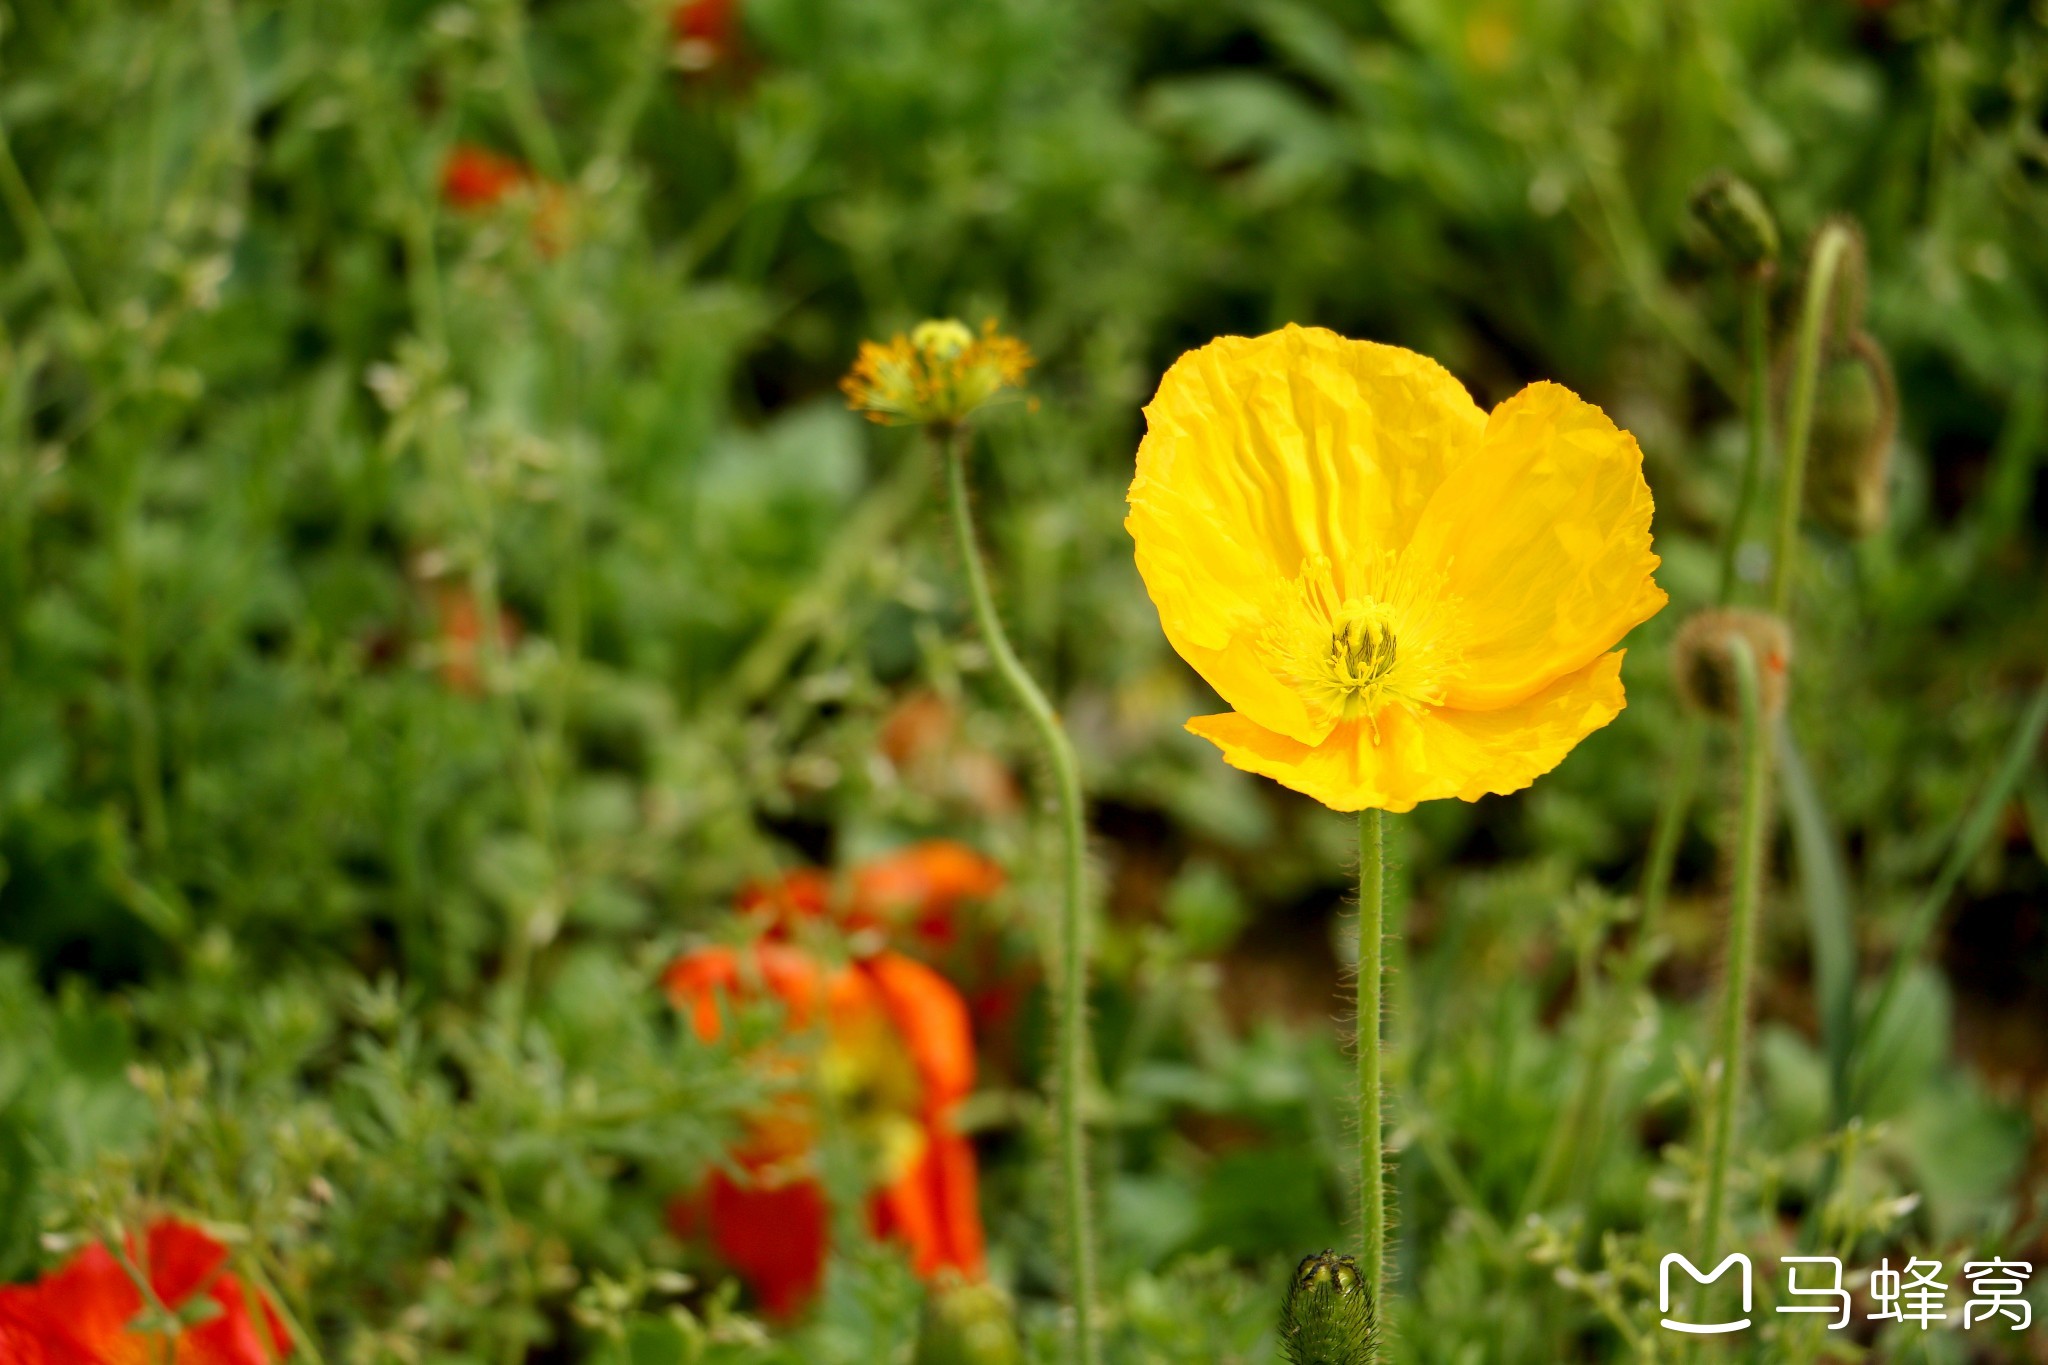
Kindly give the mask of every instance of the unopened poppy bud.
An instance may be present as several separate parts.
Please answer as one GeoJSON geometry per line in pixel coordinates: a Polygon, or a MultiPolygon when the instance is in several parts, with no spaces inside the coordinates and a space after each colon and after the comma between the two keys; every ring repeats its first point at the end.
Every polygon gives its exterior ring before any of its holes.
{"type": "Polygon", "coordinates": [[[1713,172],[1694,189],[1688,203],[1694,218],[1731,262],[1742,270],[1764,269],[1777,260],[1781,242],[1775,219],[1756,188],[1727,170],[1713,172]]]}
{"type": "Polygon", "coordinates": [[[1023,1358],[1014,1323],[1014,1312],[1008,1296],[991,1283],[948,1278],[934,1285],[926,1298],[913,1365],[1021,1365],[1023,1358]]]}
{"type": "Polygon", "coordinates": [[[1740,717],[1740,693],[1730,641],[1739,637],[1747,643],[1756,667],[1760,711],[1766,718],[1781,714],[1785,702],[1792,642],[1785,622],[1774,614],[1738,608],[1706,610],[1693,616],[1681,628],[1674,644],[1675,672],[1681,693],[1688,703],[1706,713],[1732,720],[1740,717]]]}
{"type": "Polygon", "coordinates": [[[1293,1273],[1284,1303],[1279,1333],[1282,1352],[1291,1365],[1370,1365],[1378,1359],[1375,1303],[1354,1259],[1327,1251],[1305,1257],[1293,1273]]]}
{"type": "Polygon", "coordinates": [[[1817,377],[1804,491],[1806,514],[1814,521],[1850,538],[1866,537],[1881,529],[1887,517],[1890,456],[1896,428],[1897,400],[1890,364],[1881,346],[1866,333],[1857,332],[1843,349],[1822,362],[1817,377]]]}

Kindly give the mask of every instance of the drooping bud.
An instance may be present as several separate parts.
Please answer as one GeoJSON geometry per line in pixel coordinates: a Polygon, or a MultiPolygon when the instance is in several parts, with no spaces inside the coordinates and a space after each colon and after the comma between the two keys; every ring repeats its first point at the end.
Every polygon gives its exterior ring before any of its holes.
{"type": "Polygon", "coordinates": [[[1684,622],[1674,642],[1675,675],[1683,697],[1692,707],[1730,721],[1740,718],[1740,693],[1730,641],[1739,637],[1747,643],[1756,665],[1760,711],[1766,718],[1781,714],[1785,703],[1792,647],[1789,629],[1781,618],[1769,613],[1737,608],[1703,610],[1684,622]]]}
{"type": "Polygon", "coordinates": [[[1890,458],[1897,422],[1897,397],[1890,364],[1881,346],[1866,333],[1856,332],[1840,351],[1821,363],[1817,377],[1804,489],[1805,511],[1811,519],[1851,538],[1867,537],[1883,527],[1888,514],[1890,458]]]}
{"type": "Polygon", "coordinates": [[[988,1282],[947,1279],[934,1285],[926,1298],[913,1365],[1021,1365],[1023,1357],[1014,1322],[1014,1310],[1006,1293],[988,1282]]]}
{"type": "Polygon", "coordinates": [[[1378,1359],[1377,1319],[1373,1299],[1353,1258],[1325,1251],[1302,1258],[1290,1280],[1281,1317],[1279,1334],[1282,1351],[1291,1365],[1370,1365],[1378,1359]]]}
{"type": "Polygon", "coordinates": [[[1775,263],[1780,250],[1780,235],[1774,218],[1759,192],[1749,183],[1725,169],[1710,174],[1695,187],[1688,201],[1694,218],[1732,264],[1745,272],[1766,269],[1775,263]]]}

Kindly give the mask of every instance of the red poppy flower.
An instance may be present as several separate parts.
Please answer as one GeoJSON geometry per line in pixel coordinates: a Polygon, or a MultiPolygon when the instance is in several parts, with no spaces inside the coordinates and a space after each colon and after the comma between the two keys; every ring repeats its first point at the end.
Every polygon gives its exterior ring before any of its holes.
{"type": "Polygon", "coordinates": [[[685,70],[696,71],[706,70],[720,63],[733,49],[736,27],[736,0],[680,0],[671,11],[670,20],[677,64],[685,70]]]}
{"type": "MultiPolygon", "coordinates": [[[[917,961],[887,950],[835,967],[790,944],[764,940],[745,952],[717,946],[687,954],[670,967],[664,986],[699,1038],[715,1042],[723,1030],[722,1004],[766,995],[782,1002],[791,1036],[821,1025],[823,1049],[812,1058],[817,1084],[835,1113],[851,1125],[871,1163],[874,1181],[868,1216],[876,1235],[905,1243],[917,1273],[928,1277],[948,1269],[977,1279],[986,1271],[975,1156],[953,1122],[957,1106],[973,1087],[975,1061],[966,1005],[947,980],[917,961]]],[[[681,1232],[701,1221],[722,1258],[748,1283],[769,1313],[785,1317],[800,1310],[817,1292],[829,1238],[828,1206],[814,1166],[818,1121],[808,1094],[793,1092],[753,1119],[733,1158],[743,1175],[714,1172],[699,1200],[675,1206],[670,1216],[681,1232]]],[[[780,1073],[802,1064],[792,1053],[773,1051],[759,1061],[780,1073]]]]}
{"type": "Polygon", "coordinates": [[[211,1312],[177,1331],[170,1356],[163,1355],[163,1335],[134,1327],[145,1308],[144,1296],[120,1261],[104,1245],[94,1244],[33,1286],[0,1289],[0,1359],[11,1365],[229,1365],[270,1365],[290,1354],[289,1339],[267,1299],[247,1294],[237,1277],[225,1272],[227,1248],[189,1224],[166,1219],[150,1225],[141,1244],[130,1238],[127,1256],[146,1276],[156,1299],[181,1318],[196,1299],[211,1299],[211,1312]]]}
{"type": "Polygon", "coordinates": [[[537,175],[525,163],[480,146],[464,143],[452,148],[442,168],[441,189],[442,199],[457,210],[479,214],[505,205],[514,195],[525,191],[530,197],[532,239],[537,250],[546,258],[559,254],[568,233],[567,201],[560,186],[537,175]]]}
{"type": "Polygon", "coordinates": [[[477,211],[495,207],[512,192],[531,181],[533,175],[523,163],[478,145],[463,143],[452,148],[443,166],[441,181],[442,198],[457,209],[477,211]]]}

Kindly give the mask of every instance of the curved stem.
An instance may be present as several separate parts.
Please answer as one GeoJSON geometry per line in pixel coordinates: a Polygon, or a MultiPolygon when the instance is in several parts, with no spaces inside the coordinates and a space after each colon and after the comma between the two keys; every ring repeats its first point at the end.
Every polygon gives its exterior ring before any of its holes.
{"type": "Polygon", "coordinates": [[[1755,658],[1745,641],[1737,637],[1728,642],[1737,678],[1741,712],[1739,736],[1741,786],[1719,1051],[1720,1072],[1718,1094],[1714,1102],[1706,1187],[1700,1219],[1700,1246],[1707,1265],[1718,1257],[1735,1118],[1740,1098],[1746,1045],[1765,828],[1765,802],[1770,749],[1761,719],[1755,658]]]}
{"type": "Polygon", "coordinates": [[[1803,494],[1804,474],[1825,319],[1839,268],[1852,244],[1849,230],[1837,222],[1824,225],[1814,244],[1800,315],[1789,402],[1769,600],[1772,610],[1782,616],[1787,612],[1803,494]]]}
{"type": "Polygon", "coordinates": [[[1360,1197],[1363,1251],[1361,1270],[1376,1315],[1384,1322],[1387,1316],[1384,1289],[1386,1214],[1384,1193],[1381,1040],[1384,910],[1383,812],[1372,808],[1359,813],[1359,904],[1355,1026],[1359,1095],[1360,1197]]]}
{"type": "Polygon", "coordinates": [[[952,517],[976,621],[998,675],[1037,731],[1052,775],[1063,840],[1063,905],[1059,924],[1055,1001],[1057,1028],[1055,1090],[1058,1155],[1072,1320],[1069,1326],[1069,1359],[1076,1365],[1098,1365],[1100,1354],[1096,1317],[1096,1271],[1084,1125],[1080,1109],[1088,1066],[1087,963],[1085,936],[1084,808],[1077,761],[1072,747],[1049,701],[1016,655],[997,613],[976,537],[966,476],[969,436],[958,427],[929,430],[945,467],[952,517]]]}

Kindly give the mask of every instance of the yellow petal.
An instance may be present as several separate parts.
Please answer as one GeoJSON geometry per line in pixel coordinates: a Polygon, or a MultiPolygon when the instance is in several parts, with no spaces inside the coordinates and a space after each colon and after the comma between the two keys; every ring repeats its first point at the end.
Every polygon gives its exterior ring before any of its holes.
{"type": "Polygon", "coordinates": [[[1558,385],[1538,382],[1503,403],[1489,416],[1480,446],[1445,477],[1423,515],[1408,556],[1441,567],[1459,626],[1464,665],[1448,683],[1443,700],[1447,707],[1481,709],[1513,705],[1600,656],[1668,600],[1650,576],[1660,561],[1651,549],[1652,502],[1636,441],[1593,406],[1558,385]]]}
{"type": "Polygon", "coordinates": [[[1455,378],[1433,360],[1399,348],[1345,339],[1325,330],[1291,327],[1257,338],[1224,337],[1184,356],[1169,370],[1147,412],[1148,432],[1139,450],[1126,525],[1136,543],[1136,561],[1170,642],[1230,705],[1267,728],[1313,743],[1330,725],[1273,675],[1255,647],[1277,586],[1295,578],[1307,557],[1324,555],[1342,572],[1359,570],[1405,545],[1445,474],[1475,449],[1487,420],[1455,378]]]}
{"type": "Polygon", "coordinates": [[[1515,705],[1483,711],[1389,706],[1379,713],[1377,741],[1371,721],[1339,724],[1320,745],[1304,745],[1235,713],[1195,717],[1186,728],[1217,745],[1232,765],[1273,779],[1336,810],[1381,809],[1403,813],[1421,801],[1451,797],[1467,800],[1519,790],[1556,766],[1583,737],[1614,719],[1626,701],[1619,675],[1623,651],[1605,655],[1515,705]]]}

